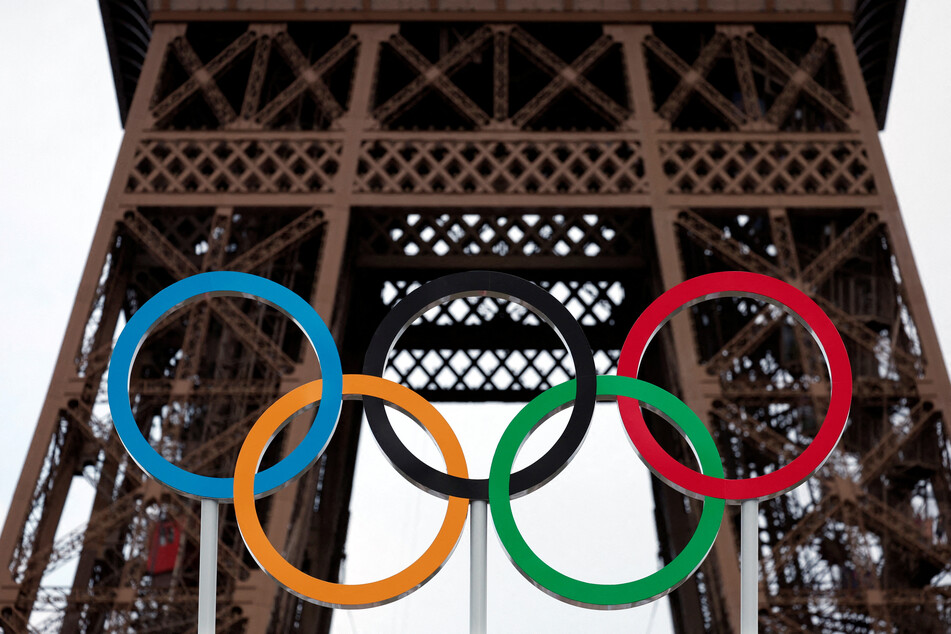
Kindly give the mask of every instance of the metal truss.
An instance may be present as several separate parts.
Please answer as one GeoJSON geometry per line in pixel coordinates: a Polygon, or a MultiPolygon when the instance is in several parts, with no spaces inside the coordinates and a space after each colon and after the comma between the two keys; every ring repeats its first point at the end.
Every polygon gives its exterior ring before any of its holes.
{"type": "MultiPolygon", "coordinates": [[[[612,371],[629,322],[654,296],[681,279],[724,268],[750,270],[784,279],[810,295],[832,317],[846,341],[856,376],[851,421],[839,450],[809,485],[762,505],[761,624],[766,631],[866,632],[946,631],[951,617],[946,587],[951,509],[951,462],[946,415],[949,385],[897,209],[847,25],[804,26],[798,42],[763,24],[685,25],[680,30],[631,24],[494,23],[476,24],[171,23],[157,22],[115,173],[46,405],[0,544],[0,627],[3,631],[192,632],[198,523],[194,502],[166,493],[125,457],[105,413],[103,383],[116,326],[168,283],[202,271],[229,269],[263,274],[309,299],[331,325],[349,367],[358,366],[364,342],[379,316],[418,284],[448,271],[482,267],[514,271],[550,289],[578,318],[593,344],[600,373],[612,371]],[[88,522],[54,540],[60,514],[75,477],[85,477],[97,490],[88,522]],[[175,522],[183,537],[172,572],[149,570],[151,538],[158,522],[175,522]],[[77,571],[72,587],[55,586],[46,575],[73,563],[77,571]]],[[[131,382],[134,413],[144,429],[162,430],[156,447],[187,468],[212,475],[227,475],[248,426],[277,395],[317,374],[318,364],[289,320],[250,301],[217,298],[194,304],[157,326],[142,349],[131,382]]],[[[677,392],[710,423],[731,475],[746,475],[788,463],[813,436],[828,404],[829,379],[818,348],[798,322],[775,307],[720,299],[700,304],[665,330],[651,379],[677,392]]],[[[391,375],[435,400],[481,397],[520,400],[572,375],[571,363],[553,335],[531,314],[496,300],[469,299],[441,306],[405,332],[390,361],[391,375]]],[[[333,579],[343,554],[358,424],[347,416],[320,467],[260,506],[271,535],[313,574],[333,579]]],[[[330,614],[277,590],[245,554],[231,514],[220,519],[218,632],[327,631],[330,614]]],[[[735,535],[729,523],[700,574],[672,595],[675,624],[681,631],[733,631],[738,621],[735,535]]],[[[664,557],[680,550],[695,520],[677,494],[657,492],[656,507],[664,557]]],[[[294,444],[294,425],[269,461],[294,444]]]]}

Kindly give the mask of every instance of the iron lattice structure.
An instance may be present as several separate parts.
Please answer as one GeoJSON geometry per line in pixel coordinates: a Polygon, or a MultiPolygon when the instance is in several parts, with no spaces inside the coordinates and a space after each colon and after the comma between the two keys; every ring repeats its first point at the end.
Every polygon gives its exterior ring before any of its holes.
{"type": "MultiPolygon", "coordinates": [[[[654,296],[685,278],[720,269],[752,270],[785,279],[811,295],[834,319],[846,341],[856,378],[851,423],[835,457],[808,486],[761,506],[761,626],[768,632],[931,632],[951,629],[948,582],[951,476],[947,420],[949,384],[877,137],[887,100],[902,3],[811,0],[555,1],[362,0],[275,2],[102,1],[126,133],[55,373],[0,541],[0,624],[5,632],[190,632],[196,607],[197,503],[168,493],[132,466],[111,430],[103,382],[115,329],[158,289],[195,272],[227,268],[266,276],[309,298],[333,328],[352,372],[379,317],[417,284],[455,269],[513,270],[551,290],[580,320],[593,343],[599,372],[611,372],[629,323],[654,296]],[[97,490],[88,525],[53,540],[65,499],[75,478],[87,478],[97,490]],[[180,536],[169,563],[157,564],[156,545],[169,528],[180,536]],[[77,569],[71,587],[56,587],[47,575],[73,561],[77,569]]],[[[277,313],[254,302],[215,298],[174,315],[149,337],[132,374],[136,418],[169,458],[206,475],[228,475],[247,428],[264,405],[314,375],[316,365],[296,329],[277,313]]],[[[677,392],[714,430],[730,476],[746,476],[786,463],[811,439],[826,408],[828,375],[806,331],[769,305],[717,299],[674,320],[651,355],[649,378],[677,392]]],[[[494,300],[458,300],[431,313],[404,335],[391,361],[391,375],[434,400],[524,399],[572,374],[558,340],[530,314],[494,300]]],[[[359,418],[347,409],[330,451],[308,475],[260,505],[274,544],[312,574],[334,580],[343,552],[359,418]]],[[[331,614],[285,593],[253,566],[227,508],[219,524],[219,632],[326,631],[331,614]]],[[[672,598],[675,626],[682,632],[729,632],[738,629],[737,518],[732,515],[706,564],[672,598]]],[[[656,487],[655,502],[662,557],[680,550],[699,510],[665,487],[656,487]]],[[[269,460],[301,435],[292,427],[269,460]]]]}

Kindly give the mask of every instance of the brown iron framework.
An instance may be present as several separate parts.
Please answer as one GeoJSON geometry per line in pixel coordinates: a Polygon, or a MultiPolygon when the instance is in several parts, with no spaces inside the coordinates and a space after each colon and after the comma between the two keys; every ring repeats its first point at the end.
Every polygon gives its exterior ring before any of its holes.
{"type": "MultiPolygon", "coordinates": [[[[810,484],[761,506],[761,626],[768,632],[931,632],[951,629],[949,577],[951,498],[948,380],[877,136],[889,81],[867,83],[849,24],[869,11],[842,1],[786,2],[637,2],[614,13],[578,2],[551,16],[492,0],[466,14],[437,2],[422,7],[365,3],[361,14],[315,12],[299,1],[277,13],[222,0],[220,10],[189,11],[190,2],[155,2],[150,40],[138,77],[123,60],[119,95],[137,83],[115,172],[48,394],[0,541],[0,627],[5,632],[191,632],[196,604],[197,503],[167,492],[132,465],[112,432],[102,389],[113,337],[123,319],[166,284],[203,270],[228,269],[262,274],[308,297],[336,334],[346,370],[358,370],[365,344],[382,313],[419,283],[452,270],[486,268],[516,271],[550,289],[585,326],[601,372],[612,371],[627,327],[651,298],[685,278],[724,268],[750,270],[785,279],[811,295],[834,319],[845,339],[857,378],[850,425],[836,455],[810,484]],[[91,481],[97,493],[87,526],[53,540],[70,485],[77,476],[91,481]],[[185,534],[172,572],[155,572],[149,560],[153,527],[169,520],[185,534]],[[50,586],[43,576],[73,561],[78,569],[71,587],[50,586]]],[[[228,474],[250,421],[280,394],[314,376],[316,365],[292,323],[253,302],[215,298],[176,314],[151,335],[135,366],[132,388],[136,417],[166,455],[200,474],[228,474]]],[[[785,463],[808,443],[825,411],[829,378],[807,333],[778,310],[748,301],[716,300],[675,319],[654,351],[649,378],[675,391],[710,424],[731,476],[752,475],[785,463]]],[[[391,375],[434,400],[522,399],[572,375],[558,341],[531,315],[498,301],[470,299],[447,304],[407,331],[391,360],[391,375]]],[[[313,574],[333,580],[343,553],[359,418],[347,409],[331,450],[307,476],[260,505],[271,540],[313,574]]],[[[219,632],[327,631],[330,615],[282,591],[252,564],[228,509],[219,522],[219,632]]],[[[700,573],[671,596],[678,632],[726,632],[738,629],[737,518],[732,515],[700,573]]],[[[699,509],[660,485],[655,491],[661,555],[667,559],[685,543],[699,509]]],[[[104,13],[144,4],[103,2],[104,13]]],[[[300,424],[285,433],[288,448],[301,434],[300,424]]]]}

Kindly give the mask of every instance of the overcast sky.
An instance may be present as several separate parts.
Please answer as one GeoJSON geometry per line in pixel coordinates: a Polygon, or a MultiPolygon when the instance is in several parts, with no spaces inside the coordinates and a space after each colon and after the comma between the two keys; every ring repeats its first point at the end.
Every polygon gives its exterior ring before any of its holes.
{"type": "MultiPolygon", "coordinates": [[[[0,404],[4,412],[1,438],[7,451],[0,465],[0,521],[5,515],[43,401],[121,139],[113,86],[97,3],[87,2],[0,2],[0,290],[0,404]]],[[[944,293],[951,220],[939,191],[949,179],[946,148],[951,147],[949,80],[942,67],[951,56],[951,2],[908,2],[886,133],[882,138],[919,269],[945,352],[951,349],[951,303],[944,293]]],[[[615,582],[646,574],[657,564],[645,468],[633,460],[611,407],[600,413],[584,449],[561,477],[514,508],[527,538],[555,567],[592,581],[615,582]],[[595,476],[605,454],[619,456],[609,469],[616,478],[610,484],[595,476]],[[598,503],[591,502],[590,489],[599,491],[598,503]]],[[[375,445],[361,445],[346,574],[349,581],[366,581],[395,571],[422,553],[435,531],[445,503],[418,492],[386,466],[375,445]]],[[[528,584],[507,561],[490,530],[490,629],[496,631],[622,631],[670,632],[666,602],[622,612],[593,613],[559,603],[528,584]]],[[[370,611],[338,613],[334,632],[466,632],[468,544],[465,534],[449,564],[423,590],[397,603],[370,611]]],[[[512,411],[496,407],[488,417],[493,433],[464,422],[457,425],[473,472],[485,475],[490,451],[512,411]]],[[[471,408],[442,408],[450,422],[471,417],[471,408]]],[[[79,508],[60,527],[68,530],[83,520],[79,508]]],[[[420,450],[436,460],[433,450],[419,441],[420,450]]],[[[556,419],[542,432],[558,434],[556,419]]]]}

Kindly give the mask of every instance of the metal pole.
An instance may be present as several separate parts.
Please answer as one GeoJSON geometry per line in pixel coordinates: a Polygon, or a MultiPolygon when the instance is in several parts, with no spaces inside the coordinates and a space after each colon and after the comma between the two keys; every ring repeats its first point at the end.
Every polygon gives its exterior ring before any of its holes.
{"type": "Polygon", "coordinates": [[[470,634],[486,634],[487,592],[487,574],[486,569],[487,563],[487,501],[473,499],[470,503],[470,634]]]}
{"type": "Polygon", "coordinates": [[[216,629],[216,588],[218,533],[218,504],[216,500],[202,499],[201,504],[199,571],[198,634],[214,634],[216,629]]]}
{"type": "Polygon", "coordinates": [[[758,539],[758,502],[754,500],[742,501],[741,510],[741,634],[758,634],[758,539]]]}

